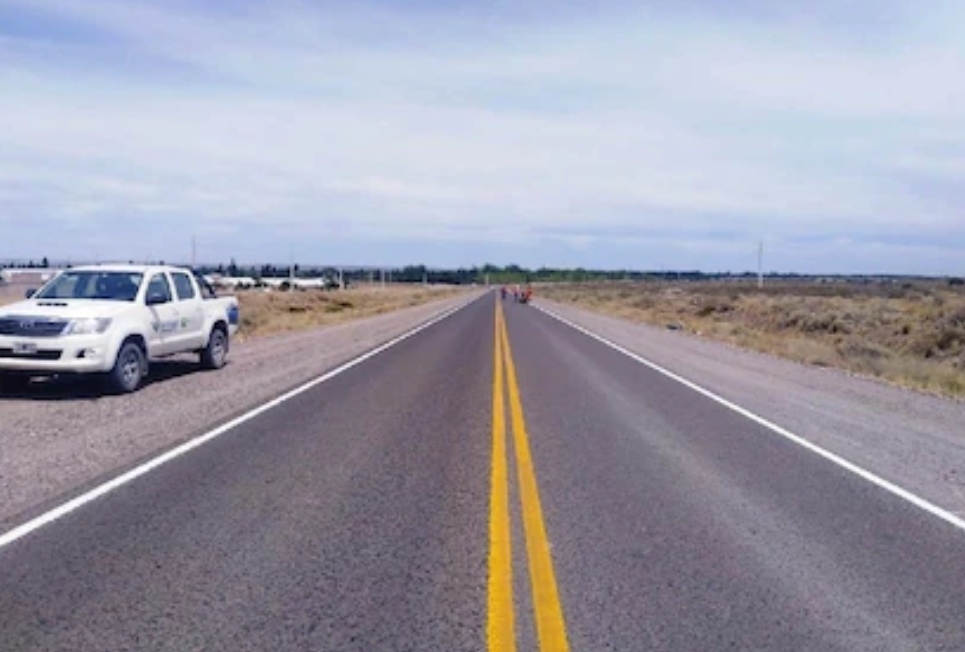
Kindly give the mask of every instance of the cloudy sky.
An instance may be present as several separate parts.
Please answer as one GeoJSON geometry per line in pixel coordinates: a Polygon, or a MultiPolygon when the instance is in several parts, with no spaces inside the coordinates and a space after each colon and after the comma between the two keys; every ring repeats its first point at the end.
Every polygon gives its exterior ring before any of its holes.
{"type": "Polygon", "coordinates": [[[506,264],[740,271],[754,268],[758,240],[765,243],[768,270],[965,274],[965,4],[954,0],[817,0],[777,3],[765,0],[595,0],[411,0],[346,2],[298,0],[0,0],[0,259],[39,257],[188,259],[195,235],[200,259],[350,264],[506,264]]]}

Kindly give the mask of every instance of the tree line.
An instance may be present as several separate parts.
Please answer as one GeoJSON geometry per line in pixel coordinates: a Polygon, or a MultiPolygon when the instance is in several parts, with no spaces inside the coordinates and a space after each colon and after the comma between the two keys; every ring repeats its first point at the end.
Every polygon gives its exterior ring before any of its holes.
{"type": "Polygon", "coordinates": [[[701,280],[726,277],[749,278],[755,276],[749,272],[740,275],[724,274],[709,274],[698,271],[668,271],[606,270],[578,268],[553,268],[549,267],[529,268],[514,264],[503,266],[490,264],[449,269],[432,268],[425,265],[409,265],[401,267],[369,268],[337,268],[317,265],[307,266],[298,264],[278,266],[270,264],[256,265],[240,265],[233,261],[227,265],[201,266],[197,271],[207,274],[220,274],[233,277],[249,277],[255,279],[287,277],[292,274],[295,278],[337,277],[340,271],[345,282],[388,281],[395,283],[419,283],[465,285],[490,283],[494,285],[557,282],[639,281],[648,280],[701,280]]]}
{"type": "MultiPolygon", "coordinates": [[[[583,282],[669,280],[694,281],[720,279],[752,279],[757,275],[750,271],[739,273],[710,273],[698,271],[647,271],[624,269],[612,270],[548,267],[530,268],[515,264],[501,266],[493,264],[446,269],[432,268],[425,265],[410,265],[399,267],[351,267],[339,268],[322,265],[278,265],[272,264],[240,265],[233,259],[227,264],[199,265],[194,268],[201,274],[218,274],[235,277],[249,277],[255,279],[288,277],[292,273],[297,278],[317,278],[321,276],[337,280],[340,272],[346,283],[390,281],[394,283],[419,283],[465,285],[490,283],[494,285],[560,282],[578,283],[583,282]]],[[[51,262],[46,256],[38,260],[0,262],[0,268],[17,269],[42,269],[51,267],[51,262]]],[[[777,274],[770,272],[767,278],[807,279],[815,276],[790,273],[777,274]]],[[[952,285],[964,285],[965,280],[953,277],[947,280],[952,285]]],[[[828,275],[840,278],[856,278],[848,275],[828,275]]]]}

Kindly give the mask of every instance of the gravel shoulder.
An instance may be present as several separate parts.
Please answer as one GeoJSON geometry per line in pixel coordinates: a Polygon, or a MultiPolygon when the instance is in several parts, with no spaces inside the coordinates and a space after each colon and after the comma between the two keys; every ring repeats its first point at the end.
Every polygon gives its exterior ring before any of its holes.
{"type": "Polygon", "coordinates": [[[965,402],[941,398],[888,385],[833,369],[809,366],[715,342],[681,332],[634,323],[542,299],[535,303],[773,422],[958,515],[965,516],[965,402]]]}
{"type": "Polygon", "coordinates": [[[107,396],[92,384],[75,381],[36,384],[20,396],[0,396],[0,531],[39,512],[82,488],[285,392],[453,308],[466,304],[479,297],[475,292],[365,319],[314,330],[234,342],[226,369],[205,373],[198,370],[195,358],[176,359],[152,365],[152,381],[135,394],[127,396],[107,396]]]}

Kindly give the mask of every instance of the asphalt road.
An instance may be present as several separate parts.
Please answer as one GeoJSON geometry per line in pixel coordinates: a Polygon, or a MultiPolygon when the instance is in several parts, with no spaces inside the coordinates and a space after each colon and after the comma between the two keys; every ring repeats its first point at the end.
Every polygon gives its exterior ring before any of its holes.
{"type": "Polygon", "coordinates": [[[0,550],[0,650],[172,650],[675,650],[965,650],[965,533],[770,431],[530,308],[507,303],[501,312],[489,297],[0,550]]]}

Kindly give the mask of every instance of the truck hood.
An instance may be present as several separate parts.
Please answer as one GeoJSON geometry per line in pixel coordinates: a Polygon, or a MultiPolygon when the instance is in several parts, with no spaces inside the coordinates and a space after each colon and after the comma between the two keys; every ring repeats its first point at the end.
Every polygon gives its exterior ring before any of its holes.
{"type": "Polygon", "coordinates": [[[125,302],[101,300],[61,300],[31,300],[23,301],[0,308],[0,318],[12,316],[24,316],[68,319],[91,318],[112,318],[134,306],[133,302],[125,302]]]}

